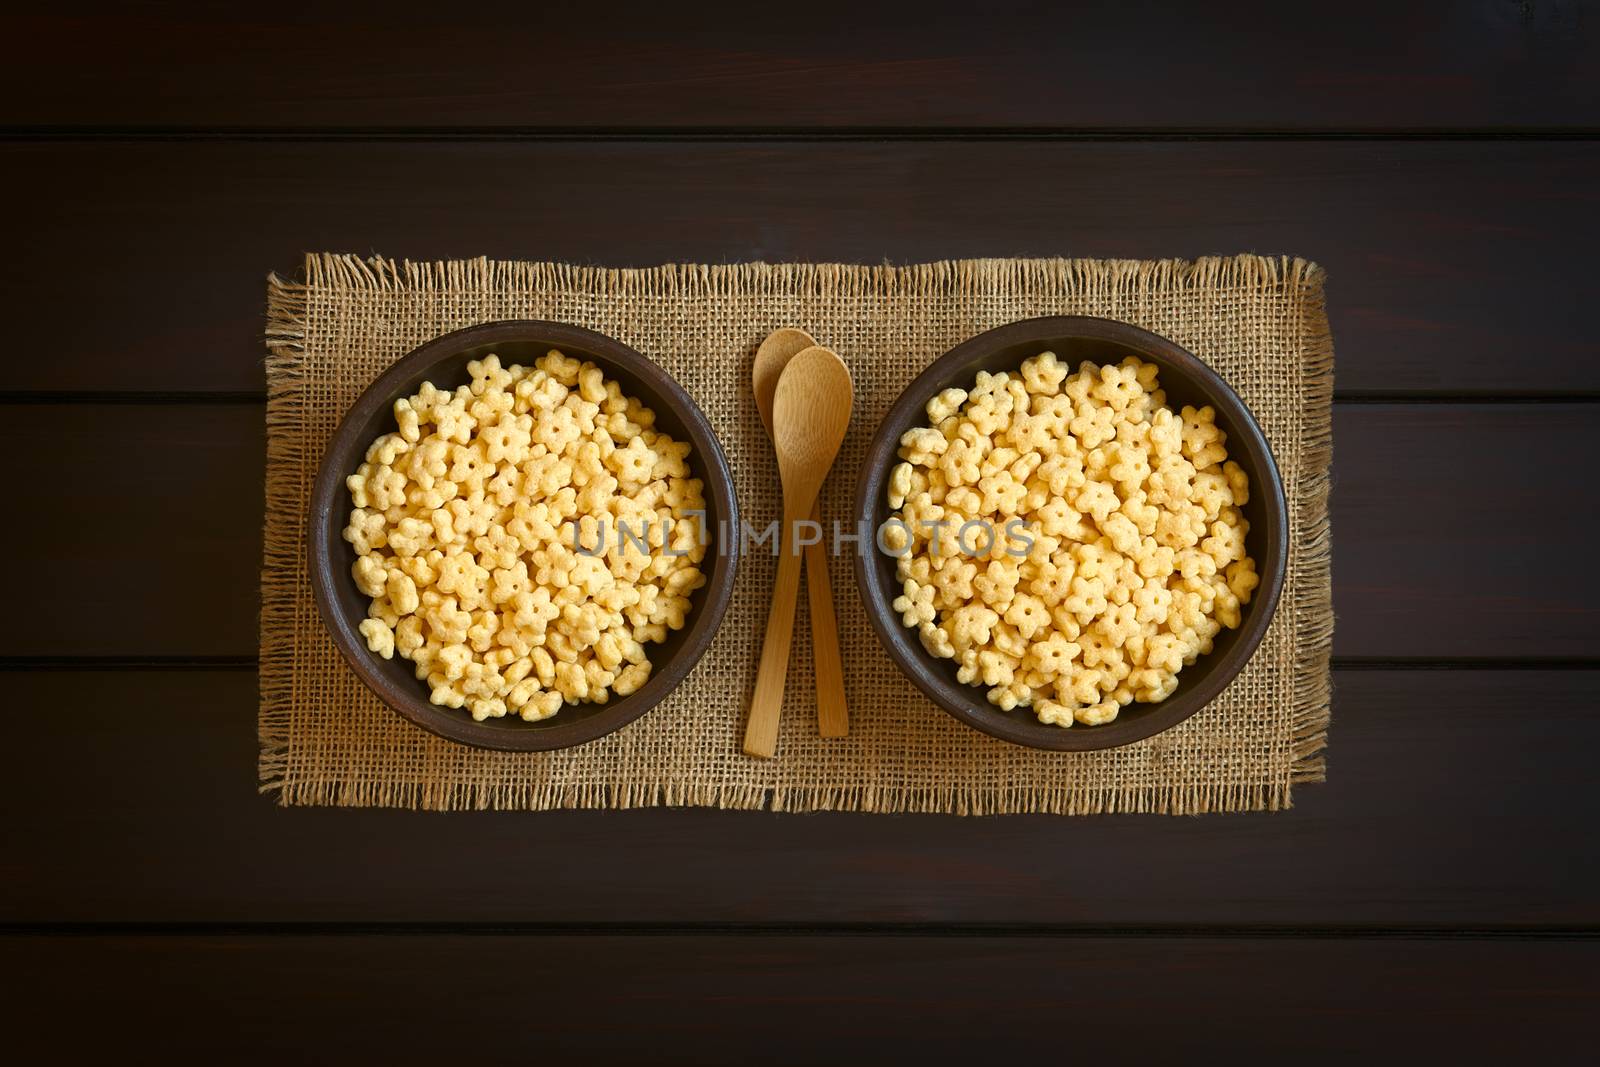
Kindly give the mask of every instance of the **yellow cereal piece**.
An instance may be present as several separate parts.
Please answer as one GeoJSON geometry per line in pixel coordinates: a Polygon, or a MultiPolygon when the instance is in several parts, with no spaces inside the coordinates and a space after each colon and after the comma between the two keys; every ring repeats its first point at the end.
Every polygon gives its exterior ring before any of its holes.
{"type": "MultiPolygon", "coordinates": [[[[985,688],[987,700],[1004,709],[1030,706],[1041,721],[1064,727],[1110,723],[1128,703],[1158,703],[1176,691],[1182,668],[1210,651],[1215,634],[1238,625],[1260,577],[1246,551],[1249,476],[1227,456],[1225,436],[1211,407],[1169,409],[1156,366],[1133,358],[1105,366],[1085,361],[1074,370],[1046,351],[1024,362],[1016,374],[980,372],[969,390],[946,389],[926,405],[929,424],[904,433],[886,494],[892,514],[881,540],[896,555],[902,592],[892,606],[932,655],[956,661],[961,682],[985,688]],[[1012,529],[1026,531],[1026,546],[1009,540],[1012,529]]],[[[376,465],[359,484],[369,500],[385,500],[376,465]]]]}

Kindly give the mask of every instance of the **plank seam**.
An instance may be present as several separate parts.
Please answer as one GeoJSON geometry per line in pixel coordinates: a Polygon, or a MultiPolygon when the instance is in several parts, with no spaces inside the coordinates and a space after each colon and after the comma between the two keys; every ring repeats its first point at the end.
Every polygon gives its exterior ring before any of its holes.
{"type": "Polygon", "coordinates": [[[1316,142],[1600,141],[1600,126],[1437,127],[1106,127],[1090,128],[1035,126],[850,126],[828,127],[784,126],[328,126],[0,125],[0,140],[21,143],[56,142],[611,142],[738,143],[787,142],[1158,142],[1229,141],[1280,142],[1316,142]]]}
{"type": "Polygon", "coordinates": [[[1483,924],[1466,926],[1394,925],[1188,924],[1119,925],[1114,924],[702,922],[387,922],[86,922],[0,923],[0,936],[65,938],[132,937],[374,937],[462,936],[477,937],[762,937],[1070,939],[1140,940],[1149,939],[1341,940],[1600,940],[1600,925],[1483,924]]]}

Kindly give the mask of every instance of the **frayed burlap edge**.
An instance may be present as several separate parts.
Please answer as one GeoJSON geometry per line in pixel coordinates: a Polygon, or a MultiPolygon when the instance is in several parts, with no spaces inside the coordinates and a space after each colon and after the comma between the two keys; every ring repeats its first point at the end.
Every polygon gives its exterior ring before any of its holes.
{"type": "Polygon", "coordinates": [[[1332,449],[1333,345],[1326,315],[1323,268],[1300,258],[1245,255],[1188,260],[988,259],[873,266],[838,264],[670,264],[652,268],[608,268],[486,259],[423,262],[336,254],[307,254],[303,282],[268,276],[265,529],[262,587],[259,741],[259,789],[287,805],[385,806],[435,810],[502,810],[687,806],[784,811],[843,810],[888,813],[1014,814],[1199,813],[1290,808],[1292,784],[1323,782],[1331,706],[1331,535],[1328,511],[1332,449]],[[302,544],[275,527],[273,517],[302,508],[298,487],[305,484],[304,447],[288,430],[299,420],[308,291],[313,287],[426,292],[566,289],[620,297],[730,293],[962,296],[1004,285],[1025,293],[1089,284],[1100,288],[1251,289],[1285,283],[1306,295],[1300,477],[1287,488],[1299,535],[1292,547],[1302,574],[1292,604],[1296,652],[1291,769],[1287,782],[1051,789],[927,788],[865,784],[808,788],[650,782],[613,785],[287,782],[294,631],[294,605],[300,590],[302,544]]]}

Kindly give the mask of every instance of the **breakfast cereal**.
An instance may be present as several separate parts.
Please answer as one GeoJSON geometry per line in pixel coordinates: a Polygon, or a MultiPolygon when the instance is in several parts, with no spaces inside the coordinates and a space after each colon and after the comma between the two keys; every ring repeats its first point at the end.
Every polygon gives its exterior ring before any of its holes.
{"type": "Polygon", "coordinates": [[[1258,582],[1255,563],[1245,552],[1249,477],[1229,456],[1212,407],[1169,409],[1154,366],[1131,357],[1118,364],[1083,363],[1074,371],[1047,351],[1025,361],[1017,373],[979,373],[971,389],[944,389],[925,407],[930,424],[905,433],[886,489],[892,524],[904,529],[890,541],[903,590],[892,606],[932,655],[957,661],[959,681],[986,688],[988,701],[1005,710],[1029,706],[1041,721],[1062,726],[1110,723],[1131,702],[1159,703],[1175,691],[1180,670],[1208,652],[1222,627],[1236,628],[1258,582]]]}
{"type": "Polygon", "coordinates": [[[652,673],[646,647],[686,624],[692,592],[703,585],[705,503],[701,481],[690,476],[688,446],[655,429],[655,414],[594,366],[552,350],[532,367],[503,366],[495,354],[468,364],[470,383],[448,392],[428,384],[393,405],[397,429],[374,440],[357,472],[346,480],[353,507],[344,535],[358,553],[351,574],[371,606],[359,629],[372,652],[388,660],[397,653],[412,662],[435,704],[467,709],[476,720],[515,714],[528,721],[548,718],[569,702],[602,702],[637,691],[652,673]]]}

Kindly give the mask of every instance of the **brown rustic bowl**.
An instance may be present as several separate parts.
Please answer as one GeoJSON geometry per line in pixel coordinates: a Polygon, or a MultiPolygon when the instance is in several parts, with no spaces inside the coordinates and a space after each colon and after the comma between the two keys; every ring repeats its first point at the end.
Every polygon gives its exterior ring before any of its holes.
{"type": "Polygon", "coordinates": [[[407,354],[372,384],[346,413],[329,446],[311,494],[307,552],[313,589],[322,618],[337,647],[356,674],[389,706],[416,725],[447,739],[482,748],[525,751],[558,749],[584,743],[617,730],[651,709],[682,681],[710,645],[732,594],[737,556],[725,542],[724,532],[738,530],[737,504],[727,460],[707,420],[687,392],[660,367],[631,348],[607,336],[572,325],[538,320],[486,323],[444,335],[407,354]],[[689,623],[649,650],[654,673],[637,692],[602,703],[567,704],[552,718],[530,723],[513,716],[476,723],[467,711],[433,705],[411,662],[397,654],[388,661],[369,651],[358,629],[370,603],[353,581],[354,548],[341,536],[352,506],[344,480],[358,468],[374,438],[396,429],[392,401],[413,394],[425,380],[444,390],[468,382],[467,362],[496,352],[504,362],[529,364],[553,349],[596,364],[625,391],[655,412],[659,428],[693,447],[688,461],[694,475],[704,481],[709,533],[707,584],[693,594],[689,623]]]}
{"type": "Polygon", "coordinates": [[[857,485],[856,516],[875,531],[887,518],[886,484],[903,432],[926,423],[925,404],[946,387],[970,388],[978,371],[1016,370],[1025,359],[1048,349],[1073,367],[1083,360],[1118,362],[1130,354],[1157,365],[1170,407],[1212,405],[1230,455],[1250,475],[1251,493],[1243,512],[1250,524],[1246,547],[1258,566],[1261,581],[1236,630],[1225,630],[1215,638],[1213,651],[1182,671],[1176,691],[1163,703],[1127,705],[1111,724],[1065,728],[1040,722],[1029,708],[1005,712],[986,701],[984,690],[956,681],[956,663],[931,656],[891,606],[900,589],[893,556],[870,549],[856,556],[857,581],[870,620],[891,658],[922,691],[955,718],[983,732],[1020,745],[1043,749],[1081,751],[1117,747],[1150,737],[1183,721],[1213,699],[1242,669],[1260,643],[1275,610],[1284,580],[1287,555],[1287,510],[1281,478],[1266,439],[1246,406],[1222,378],[1195,356],[1169,340],[1125,323],[1090,317],[1062,316],[1019,321],[976,336],[937,359],[907,387],[882,421],[871,444],[857,485]]]}

